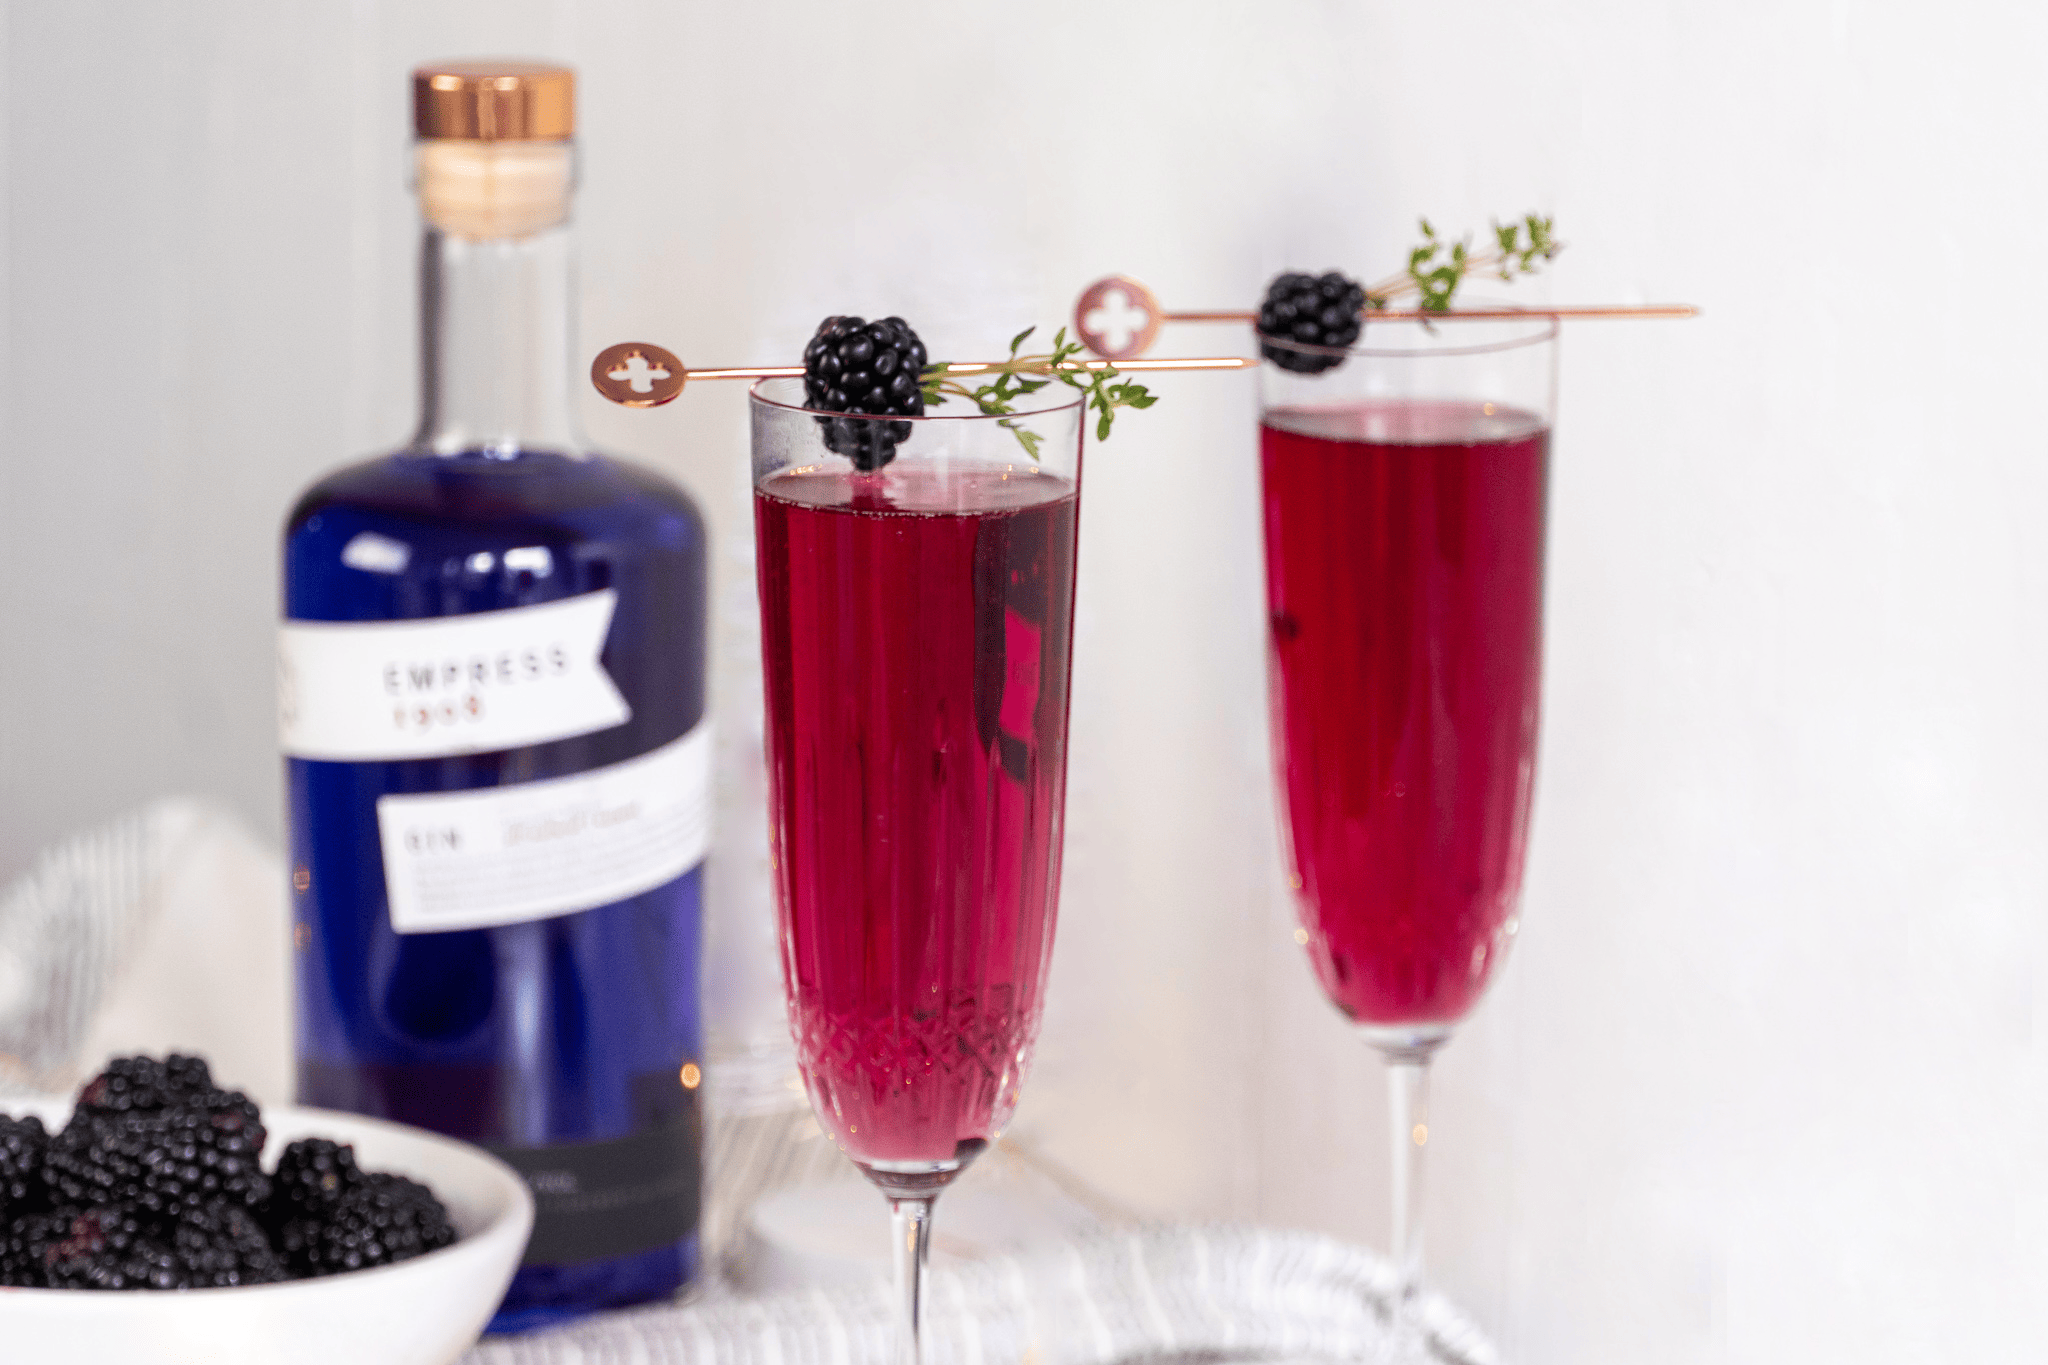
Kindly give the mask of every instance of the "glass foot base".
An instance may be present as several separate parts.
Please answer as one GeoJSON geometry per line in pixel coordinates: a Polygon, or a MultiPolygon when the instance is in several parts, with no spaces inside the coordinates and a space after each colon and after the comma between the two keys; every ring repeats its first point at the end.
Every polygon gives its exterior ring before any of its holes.
{"type": "Polygon", "coordinates": [[[1450,1038],[1454,1026],[1449,1024],[1418,1024],[1414,1025],[1359,1025],[1358,1032],[1365,1041],[1384,1054],[1389,1062],[1424,1063],[1450,1038]]]}
{"type": "Polygon", "coordinates": [[[987,1148],[988,1142],[976,1139],[960,1142],[953,1158],[934,1161],[897,1162],[854,1162],[866,1177],[891,1200],[910,1199],[930,1200],[941,1192],[987,1148]]]}

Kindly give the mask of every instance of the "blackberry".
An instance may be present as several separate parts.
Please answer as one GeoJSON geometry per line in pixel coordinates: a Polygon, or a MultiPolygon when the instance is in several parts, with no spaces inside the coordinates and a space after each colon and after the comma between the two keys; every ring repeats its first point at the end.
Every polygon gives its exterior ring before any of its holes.
{"type": "Polygon", "coordinates": [[[43,1263],[43,1253],[57,1238],[58,1229],[76,1215],[74,1210],[61,1215],[49,1211],[13,1217],[0,1237],[0,1284],[12,1287],[48,1288],[47,1273],[43,1263]]]}
{"type": "Polygon", "coordinates": [[[1339,272],[1331,271],[1319,276],[1290,272],[1278,275],[1270,284],[1257,318],[1262,356],[1284,369],[1301,374],[1318,374],[1343,364],[1343,355],[1328,355],[1269,344],[1269,339],[1312,346],[1343,348],[1354,344],[1362,331],[1360,312],[1365,304],[1364,288],[1339,272]]]}
{"type": "Polygon", "coordinates": [[[41,1211],[47,1204],[44,1167],[49,1138],[41,1120],[33,1115],[19,1120],[0,1114],[0,1225],[24,1214],[41,1211]]]}
{"type": "Polygon", "coordinates": [[[111,1114],[160,1109],[199,1098],[216,1089],[208,1065],[203,1059],[173,1053],[161,1061],[142,1055],[111,1060],[104,1071],[85,1084],[78,1098],[78,1108],[98,1114],[111,1114]]]}
{"type": "Polygon", "coordinates": [[[284,1264],[256,1218],[249,1210],[235,1204],[219,1203],[188,1211],[168,1227],[168,1243],[187,1288],[214,1288],[278,1282],[287,1278],[284,1264]]]}
{"type": "MultiPolygon", "coordinates": [[[[868,322],[857,316],[831,316],[823,320],[804,352],[806,405],[814,409],[873,417],[914,417],[923,413],[922,374],[927,364],[927,351],[917,335],[900,316],[868,322]]],[[[908,421],[879,421],[819,416],[827,448],[851,459],[859,470],[872,472],[892,461],[897,446],[911,435],[912,427],[908,421]]]]}
{"type": "Polygon", "coordinates": [[[248,1206],[261,1202],[270,1190],[259,1161],[266,1135],[256,1106],[239,1092],[211,1090],[167,1108],[120,1111],[81,1109],[50,1144],[45,1178],[58,1202],[83,1207],[130,1203],[151,1214],[170,1214],[222,1201],[248,1206]]]}
{"type": "Polygon", "coordinates": [[[287,1146],[271,1179],[271,1194],[264,1208],[265,1222],[276,1230],[295,1220],[326,1218],[347,1194],[361,1186],[366,1177],[357,1166],[352,1147],[323,1139],[298,1139],[287,1146]]]}
{"type": "Polygon", "coordinates": [[[428,1188],[401,1176],[373,1173],[362,1175],[360,1184],[346,1193],[324,1216],[288,1220],[279,1231],[278,1246],[289,1271],[295,1276],[316,1277],[396,1263],[451,1244],[457,1239],[444,1207],[428,1188]]]}
{"type": "Polygon", "coordinates": [[[126,1205],[64,1210],[40,1223],[26,1241],[29,1262],[41,1265],[47,1287],[58,1289],[172,1289],[189,1287],[190,1273],[141,1211],[126,1205]]]}
{"type": "Polygon", "coordinates": [[[34,1214],[13,1220],[0,1244],[0,1284],[17,1287],[108,1290],[210,1288],[278,1282],[286,1278],[282,1262],[250,1212],[235,1206],[219,1204],[187,1212],[185,1217],[165,1222],[134,1206],[122,1205],[34,1214]]]}

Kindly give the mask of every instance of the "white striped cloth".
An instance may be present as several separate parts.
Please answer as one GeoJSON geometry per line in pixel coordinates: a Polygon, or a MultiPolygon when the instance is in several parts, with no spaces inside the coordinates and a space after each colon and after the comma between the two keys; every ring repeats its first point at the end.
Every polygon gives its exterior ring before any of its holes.
{"type": "MultiPolygon", "coordinates": [[[[934,1365],[1330,1365],[1378,1361],[1386,1365],[1494,1365],[1494,1350],[1472,1323],[1439,1296],[1423,1294],[1414,1311],[1423,1333],[1397,1340],[1385,1321],[1393,1278],[1385,1260],[1319,1235],[1226,1226],[1155,1227],[1107,1232],[1067,1245],[933,1271],[927,1301],[927,1358],[934,1365]]],[[[813,1291],[751,1300],[715,1283],[683,1302],[604,1315],[555,1331],[486,1340],[465,1357],[462,1365],[885,1365],[893,1360],[892,1298],[884,1289],[813,1291]]]]}
{"type": "Polygon", "coordinates": [[[0,893],[0,1094],[67,1090],[75,1081],[78,1061],[105,993],[141,931],[165,863],[164,810],[153,806],[61,843],[41,856],[31,870],[0,893]]]}
{"type": "Polygon", "coordinates": [[[289,920],[282,860],[226,810],[206,801],[171,797],[52,846],[18,879],[0,891],[0,1094],[69,1093],[112,1054],[181,1050],[208,1056],[217,1077],[265,1102],[290,1098],[289,920]]]}

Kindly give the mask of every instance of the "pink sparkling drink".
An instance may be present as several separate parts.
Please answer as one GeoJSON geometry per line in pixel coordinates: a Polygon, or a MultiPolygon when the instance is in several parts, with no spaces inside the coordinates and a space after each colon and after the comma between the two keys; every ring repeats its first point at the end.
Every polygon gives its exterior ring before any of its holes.
{"type": "Polygon", "coordinates": [[[863,1167],[965,1162],[998,1134],[1014,1108],[1041,1014],[1059,882],[1078,497],[1075,482],[1025,465],[998,471],[903,461],[873,473],[813,465],[771,474],[757,486],[755,500],[767,723],[771,827],[784,969],[800,1065],[819,1119],[863,1167]]]}
{"type": "Polygon", "coordinates": [[[1454,1024],[1474,1006],[1511,940],[1521,886],[1533,780],[1540,682],[1543,561],[1549,430],[1539,417],[1488,403],[1410,398],[1362,401],[1325,408],[1269,408],[1261,426],[1272,728],[1301,921],[1314,969],[1332,1002],[1365,1025],[1454,1024]]]}

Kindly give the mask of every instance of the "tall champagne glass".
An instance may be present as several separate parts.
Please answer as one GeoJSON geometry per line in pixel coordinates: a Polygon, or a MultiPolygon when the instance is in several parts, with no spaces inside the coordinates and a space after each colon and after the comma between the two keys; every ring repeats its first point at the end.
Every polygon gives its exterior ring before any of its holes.
{"type": "Polygon", "coordinates": [[[998,1135],[1014,1110],[1040,1019],[1059,887],[1083,404],[1069,389],[1033,396],[1038,406],[1003,421],[964,411],[915,419],[828,416],[804,410],[801,380],[763,380],[750,402],[769,769],[771,835],[788,1003],[800,1067],[818,1120],[891,1204],[901,1302],[899,1360],[920,1361],[921,1285],[935,1196],[998,1135]],[[874,449],[866,423],[905,436],[886,465],[866,471],[835,450],[874,449]],[[1040,437],[1036,460],[1018,444],[1019,425],[1040,437]]]}
{"type": "Polygon", "coordinates": [[[1374,322],[1348,351],[1262,338],[1269,360],[1261,369],[1261,448],[1268,605],[1269,706],[1301,940],[1326,995],[1388,1063],[1393,1148],[1391,1250],[1404,1307],[1421,1268],[1420,1203],[1430,1057],[1477,1002],[1516,936],[1538,727],[1547,473],[1555,397],[1556,319],[1537,317],[1490,322],[1374,322]]]}

